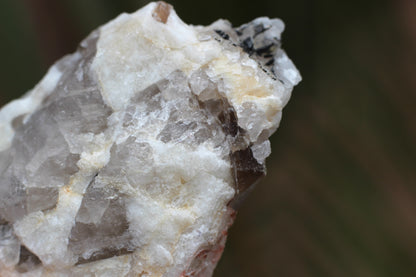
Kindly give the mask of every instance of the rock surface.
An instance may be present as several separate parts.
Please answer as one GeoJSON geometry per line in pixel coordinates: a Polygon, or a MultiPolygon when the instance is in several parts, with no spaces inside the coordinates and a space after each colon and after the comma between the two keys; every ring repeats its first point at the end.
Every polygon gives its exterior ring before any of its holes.
{"type": "Polygon", "coordinates": [[[0,276],[211,276],[224,247],[228,227],[232,224],[236,206],[250,187],[265,174],[265,159],[271,152],[268,137],[278,128],[282,109],[289,99],[292,89],[300,80],[299,73],[280,47],[280,35],[285,26],[279,19],[260,18],[234,29],[228,21],[220,20],[207,27],[185,25],[169,4],[160,2],[149,4],[135,13],[122,15],[95,31],[80,44],[78,51],[59,60],[36,87],[22,98],[2,107],[0,114],[0,276]]]}

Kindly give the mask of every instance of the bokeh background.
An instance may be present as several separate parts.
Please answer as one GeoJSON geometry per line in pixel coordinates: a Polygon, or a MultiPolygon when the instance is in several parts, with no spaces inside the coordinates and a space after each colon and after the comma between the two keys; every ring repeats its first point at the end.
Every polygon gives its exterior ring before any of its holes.
{"type": "MultiPolygon", "coordinates": [[[[294,91],[292,98],[285,110],[280,129],[272,138],[273,153],[268,162],[268,175],[257,187],[242,206],[234,226],[231,230],[226,250],[214,276],[279,276],[416,276],[416,39],[416,0],[340,0],[336,1],[314,0],[264,0],[236,1],[214,0],[206,1],[184,0],[171,0],[179,15],[188,23],[207,24],[219,18],[227,18],[237,26],[259,16],[279,17],[285,21],[287,28],[283,36],[283,46],[303,74],[303,81],[294,91]]],[[[0,0],[0,106],[21,95],[37,83],[51,64],[63,55],[74,51],[77,45],[90,31],[124,11],[131,12],[145,5],[148,1],[126,0],[0,0]]]]}

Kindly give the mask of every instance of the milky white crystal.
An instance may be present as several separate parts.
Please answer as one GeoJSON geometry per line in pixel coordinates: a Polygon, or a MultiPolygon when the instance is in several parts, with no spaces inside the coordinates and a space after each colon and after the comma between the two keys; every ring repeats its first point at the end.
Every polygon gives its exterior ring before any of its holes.
{"type": "Polygon", "coordinates": [[[36,87],[22,98],[6,105],[0,111],[0,276],[211,276],[224,247],[227,229],[232,223],[236,207],[244,194],[265,172],[265,159],[271,152],[268,138],[277,129],[283,108],[289,99],[292,89],[300,80],[300,75],[280,46],[280,35],[284,28],[283,21],[263,17],[234,29],[228,21],[220,20],[207,27],[185,25],[167,3],[159,2],[149,4],[135,13],[122,15],[95,31],[81,43],[78,51],[59,60],[36,87]]]}

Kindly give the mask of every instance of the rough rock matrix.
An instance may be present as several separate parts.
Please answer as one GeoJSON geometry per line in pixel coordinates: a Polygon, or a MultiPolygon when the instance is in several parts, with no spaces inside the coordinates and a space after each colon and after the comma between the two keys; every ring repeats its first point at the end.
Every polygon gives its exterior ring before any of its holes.
{"type": "Polygon", "coordinates": [[[21,99],[14,101],[0,109],[0,276],[8,277],[19,276],[211,276],[223,250],[228,228],[232,223],[236,207],[250,187],[265,174],[265,159],[270,153],[269,137],[278,127],[282,109],[289,99],[292,89],[300,80],[300,75],[280,46],[280,35],[284,28],[282,21],[263,17],[234,29],[228,21],[220,20],[207,27],[186,25],[178,17],[170,5],[159,2],[149,4],[133,14],[123,14],[95,31],[80,44],[78,51],[65,57],[52,66],[42,81],[21,99]]]}

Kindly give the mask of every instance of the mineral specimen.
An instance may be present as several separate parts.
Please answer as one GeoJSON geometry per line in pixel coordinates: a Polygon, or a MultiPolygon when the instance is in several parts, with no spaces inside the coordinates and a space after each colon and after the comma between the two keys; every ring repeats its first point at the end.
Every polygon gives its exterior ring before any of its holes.
{"type": "Polygon", "coordinates": [[[236,207],[244,194],[265,172],[265,159],[270,153],[269,137],[278,127],[282,109],[288,101],[292,89],[300,80],[299,73],[280,47],[280,35],[284,27],[282,21],[263,17],[234,29],[228,21],[220,20],[207,27],[186,25],[178,17],[170,5],[160,2],[150,4],[133,14],[124,14],[95,31],[80,44],[78,51],[59,60],[36,87],[22,98],[2,107],[0,113],[0,276],[211,276],[223,249],[228,228],[232,223],[236,207]]]}

